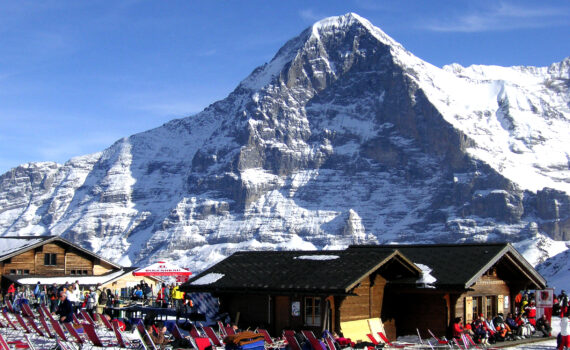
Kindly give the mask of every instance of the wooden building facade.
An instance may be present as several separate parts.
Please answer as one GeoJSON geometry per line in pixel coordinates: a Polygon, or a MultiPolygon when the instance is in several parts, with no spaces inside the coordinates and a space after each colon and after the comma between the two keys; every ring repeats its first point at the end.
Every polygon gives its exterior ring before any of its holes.
{"type": "MultiPolygon", "coordinates": [[[[546,287],[546,281],[509,243],[487,243],[489,244],[435,245],[402,245],[392,246],[416,264],[428,267],[434,280],[431,285],[401,286],[392,286],[386,290],[387,298],[393,301],[388,308],[384,308],[382,318],[385,322],[391,320],[398,325],[397,335],[415,334],[416,329],[425,331],[424,335],[429,338],[428,329],[441,336],[449,336],[450,327],[455,317],[462,317],[465,323],[469,323],[480,314],[493,317],[500,313],[507,313],[514,310],[514,298],[521,290],[542,289],[546,287]]],[[[377,249],[382,246],[352,246],[348,249],[364,251],[368,249],[377,249]]]]}
{"type": "Polygon", "coordinates": [[[444,335],[454,317],[461,316],[468,320],[476,313],[493,314],[512,308],[512,299],[522,289],[540,289],[545,287],[545,281],[508,242],[499,244],[352,246],[342,251],[264,252],[238,252],[191,279],[180,288],[186,291],[211,293],[220,299],[220,312],[226,312],[241,327],[266,327],[274,334],[280,334],[283,329],[310,329],[316,331],[327,329],[341,333],[353,322],[379,318],[388,338],[393,339],[400,335],[415,334],[418,329],[444,335]]]}
{"type": "Polygon", "coordinates": [[[57,283],[80,281],[80,285],[93,285],[99,281],[103,287],[119,291],[130,283],[144,279],[150,284],[157,283],[157,279],[134,277],[131,273],[134,268],[125,268],[101,257],[92,252],[62,238],[58,236],[6,236],[0,238],[0,269],[1,285],[4,290],[12,283],[33,285],[40,281],[44,284],[49,284],[53,281],[59,281],[62,277],[66,281],[57,283]],[[101,277],[96,279],[92,277],[101,277]]]}
{"type": "Polygon", "coordinates": [[[340,332],[343,324],[353,321],[380,317],[384,301],[384,291],[387,284],[396,281],[415,281],[420,275],[421,271],[412,263],[395,249],[388,248],[364,253],[347,251],[259,252],[238,252],[193,278],[181,286],[181,290],[193,292],[209,292],[220,299],[220,312],[227,312],[242,328],[263,326],[276,335],[285,329],[309,329],[320,332],[325,328],[340,332]]]}

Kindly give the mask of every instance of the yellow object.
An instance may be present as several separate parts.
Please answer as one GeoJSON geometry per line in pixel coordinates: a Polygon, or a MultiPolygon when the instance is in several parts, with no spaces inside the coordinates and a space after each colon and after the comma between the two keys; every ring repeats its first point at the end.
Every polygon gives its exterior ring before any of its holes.
{"type": "Polygon", "coordinates": [[[377,340],[379,337],[376,333],[380,331],[384,332],[383,324],[380,318],[372,318],[366,319],[353,321],[341,322],[340,326],[342,334],[346,338],[350,338],[354,342],[370,341],[367,334],[373,334],[377,340]]]}

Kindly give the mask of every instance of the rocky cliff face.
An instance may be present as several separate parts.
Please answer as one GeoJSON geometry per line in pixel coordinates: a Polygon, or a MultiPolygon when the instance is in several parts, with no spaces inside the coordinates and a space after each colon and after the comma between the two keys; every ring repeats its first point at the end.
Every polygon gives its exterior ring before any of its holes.
{"type": "Polygon", "coordinates": [[[369,22],[353,14],[321,20],[284,45],[271,62],[258,68],[225,99],[208,106],[203,112],[121,140],[100,153],[74,158],[64,165],[31,162],[0,176],[0,229],[3,234],[60,234],[118,262],[139,264],[160,258],[178,259],[180,263],[197,271],[239,249],[328,249],[354,243],[419,242],[449,242],[503,240],[516,242],[541,241],[539,261],[564,248],[552,240],[569,240],[570,196],[569,58],[550,67],[464,67],[453,65],[440,69],[418,59],[369,22]]]}

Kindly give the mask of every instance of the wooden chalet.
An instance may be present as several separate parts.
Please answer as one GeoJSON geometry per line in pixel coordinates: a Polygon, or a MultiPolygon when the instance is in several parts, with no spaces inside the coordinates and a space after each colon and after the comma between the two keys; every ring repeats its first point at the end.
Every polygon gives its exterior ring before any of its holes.
{"type": "Polygon", "coordinates": [[[351,322],[379,318],[389,339],[393,339],[401,335],[416,334],[416,328],[427,336],[427,329],[444,336],[453,317],[461,316],[470,323],[474,314],[495,314],[513,309],[514,296],[522,289],[544,289],[546,280],[508,243],[497,244],[352,246],[342,251],[238,252],[191,279],[181,286],[182,290],[194,292],[209,292],[220,299],[220,312],[226,312],[243,328],[267,327],[273,334],[280,334],[283,329],[311,329],[315,331],[327,329],[342,333],[351,322]]]}
{"type": "MultiPolygon", "coordinates": [[[[0,273],[2,280],[2,289],[6,289],[12,283],[19,285],[35,285],[38,281],[42,284],[62,284],[66,282],[72,283],[78,281],[81,286],[89,286],[101,283],[102,287],[118,291],[130,284],[135,284],[144,278],[132,276],[132,268],[125,268],[101,257],[92,252],[62,238],[58,236],[5,236],[0,238],[0,273]]],[[[146,282],[150,284],[158,282],[154,279],[150,279],[146,282]]]]}
{"type": "Polygon", "coordinates": [[[386,289],[385,298],[391,300],[382,311],[382,320],[386,322],[393,320],[397,327],[397,335],[414,334],[418,328],[428,338],[427,328],[440,335],[449,335],[449,326],[455,317],[462,316],[465,323],[472,322],[474,315],[494,316],[501,312],[514,311],[514,298],[522,290],[545,289],[546,281],[516,250],[510,243],[486,243],[484,244],[398,245],[380,246],[351,246],[347,250],[362,252],[389,247],[396,249],[413,262],[428,272],[436,280],[428,285],[389,285],[386,289]]]}
{"type": "Polygon", "coordinates": [[[238,252],[191,279],[181,286],[181,290],[196,292],[209,292],[220,299],[220,312],[227,312],[242,328],[264,326],[274,334],[279,334],[284,329],[310,329],[321,332],[323,328],[341,330],[341,324],[346,325],[353,321],[380,317],[385,301],[384,292],[387,285],[394,282],[405,282],[412,283],[420,277],[421,271],[403,255],[392,247],[360,252],[351,250],[337,251],[238,252]]]}

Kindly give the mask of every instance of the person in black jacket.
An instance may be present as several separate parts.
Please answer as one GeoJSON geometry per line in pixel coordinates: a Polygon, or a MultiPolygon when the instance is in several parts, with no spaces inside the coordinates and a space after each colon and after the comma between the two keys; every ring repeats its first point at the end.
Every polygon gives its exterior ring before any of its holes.
{"type": "Polygon", "coordinates": [[[59,293],[59,300],[60,302],[56,312],[60,317],[59,320],[62,323],[69,323],[73,321],[73,307],[71,302],[67,299],[66,295],[67,294],[63,291],[59,293]]]}

